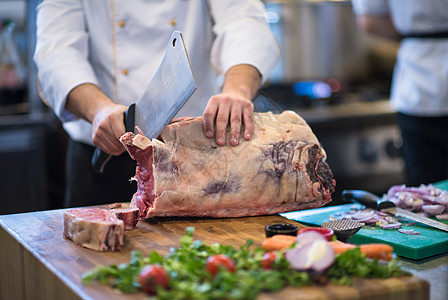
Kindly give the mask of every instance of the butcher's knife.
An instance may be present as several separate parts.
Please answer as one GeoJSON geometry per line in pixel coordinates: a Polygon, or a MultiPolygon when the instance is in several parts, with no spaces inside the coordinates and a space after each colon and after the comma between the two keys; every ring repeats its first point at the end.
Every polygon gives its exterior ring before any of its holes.
{"type": "MultiPolygon", "coordinates": [[[[126,132],[134,132],[135,126],[138,126],[143,132],[145,136],[151,139],[157,137],[191,96],[196,89],[196,85],[187,51],[180,31],[174,31],[171,36],[170,40],[161,63],[152,79],[139,99],[134,104],[130,105],[124,115],[124,119],[126,132]]],[[[96,148],[92,158],[92,165],[95,171],[102,173],[106,164],[112,156],[96,148]]]]}
{"type": "Polygon", "coordinates": [[[367,207],[372,208],[379,211],[383,211],[396,216],[400,216],[417,222],[422,223],[435,228],[448,232],[448,225],[426,217],[417,214],[404,209],[398,208],[392,201],[384,200],[377,196],[369,192],[360,190],[344,190],[342,193],[342,199],[347,202],[357,202],[367,207]]]}

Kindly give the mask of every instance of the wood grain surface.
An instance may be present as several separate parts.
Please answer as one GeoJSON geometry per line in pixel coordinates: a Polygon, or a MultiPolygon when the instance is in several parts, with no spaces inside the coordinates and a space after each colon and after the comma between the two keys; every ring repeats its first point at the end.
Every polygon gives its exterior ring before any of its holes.
{"type": "MultiPolygon", "coordinates": [[[[167,253],[170,247],[179,247],[178,239],[190,225],[195,227],[194,237],[209,244],[217,242],[226,245],[240,246],[248,239],[253,239],[255,245],[259,246],[265,237],[264,226],[274,223],[296,223],[278,215],[253,217],[221,219],[195,218],[160,218],[138,223],[138,228],[125,233],[125,245],[121,252],[98,252],[80,247],[62,237],[63,225],[63,210],[46,211],[0,216],[0,299],[145,299],[144,293],[125,295],[118,294],[110,288],[96,284],[85,286],[81,284],[81,274],[100,264],[118,264],[129,261],[131,250],[138,250],[145,254],[155,250],[163,254],[167,253]]],[[[385,280],[355,280],[352,286],[325,285],[300,288],[288,288],[274,294],[265,293],[260,295],[259,299],[379,299],[429,299],[429,283],[413,275],[385,280]]]]}

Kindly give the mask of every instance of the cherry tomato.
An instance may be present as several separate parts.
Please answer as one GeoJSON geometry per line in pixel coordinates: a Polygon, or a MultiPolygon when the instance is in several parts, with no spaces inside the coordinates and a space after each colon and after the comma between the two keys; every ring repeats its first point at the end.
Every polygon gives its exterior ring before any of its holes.
{"type": "Polygon", "coordinates": [[[216,254],[218,255],[213,255],[209,257],[208,258],[206,267],[208,271],[213,277],[223,269],[227,270],[227,271],[232,273],[235,272],[235,265],[231,258],[226,255],[222,254],[216,254]]]}
{"type": "Polygon", "coordinates": [[[262,258],[262,265],[263,269],[273,269],[275,260],[276,260],[276,252],[271,251],[264,254],[262,258]]]}
{"type": "Polygon", "coordinates": [[[161,286],[167,288],[169,284],[169,277],[167,273],[163,267],[159,265],[147,265],[141,270],[139,280],[140,285],[145,292],[150,295],[155,295],[157,286],[161,286]]]}

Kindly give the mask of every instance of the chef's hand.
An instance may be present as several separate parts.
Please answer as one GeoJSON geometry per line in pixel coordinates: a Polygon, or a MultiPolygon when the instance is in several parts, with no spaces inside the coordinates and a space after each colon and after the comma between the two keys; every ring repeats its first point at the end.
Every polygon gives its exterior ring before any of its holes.
{"type": "Polygon", "coordinates": [[[125,132],[123,113],[127,110],[126,106],[114,103],[95,85],[86,83],[76,87],[69,93],[66,104],[66,109],[79,117],[84,119],[92,123],[92,138],[93,142],[98,148],[107,153],[113,155],[121,155],[125,150],[119,139],[125,132]]]}
{"type": "Polygon", "coordinates": [[[125,133],[125,129],[123,115],[127,108],[126,106],[113,103],[112,104],[102,107],[96,114],[92,122],[92,138],[93,142],[98,148],[107,153],[115,156],[119,155],[126,150],[118,139],[125,133]]]}
{"type": "Polygon", "coordinates": [[[250,65],[236,65],[229,69],[225,76],[225,80],[221,94],[212,96],[209,100],[203,115],[203,130],[206,137],[211,138],[215,137],[216,144],[220,146],[224,146],[226,142],[226,129],[230,120],[230,129],[229,144],[235,146],[239,144],[240,131],[243,124],[244,126],[244,140],[251,140],[254,130],[253,119],[252,117],[254,108],[251,100],[254,96],[260,85],[261,81],[261,76],[257,69],[250,65]],[[216,133],[213,129],[216,128],[216,133]]]}

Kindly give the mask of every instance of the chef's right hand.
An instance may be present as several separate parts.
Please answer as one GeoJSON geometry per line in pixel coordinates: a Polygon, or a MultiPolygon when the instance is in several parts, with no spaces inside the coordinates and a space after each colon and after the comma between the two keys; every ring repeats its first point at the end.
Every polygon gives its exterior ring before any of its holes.
{"type": "Polygon", "coordinates": [[[126,106],[113,103],[108,104],[97,111],[92,121],[92,140],[95,145],[104,152],[115,156],[119,155],[126,150],[118,139],[125,133],[125,128],[123,119],[123,115],[127,108],[126,106]]]}
{"type": "Polygon", "coordinates": [[[68,95],[65,108],[75,115],[88,121],[92,124],[92,140],[95,145],[104,152],[113,155],[119,155],[126,150],[118,139],[125,133],[124,119],[123,115],[127,108],[126,106],[115,103],[95,85],[90,83],[84,83],[72,89],[68,95]]]}

